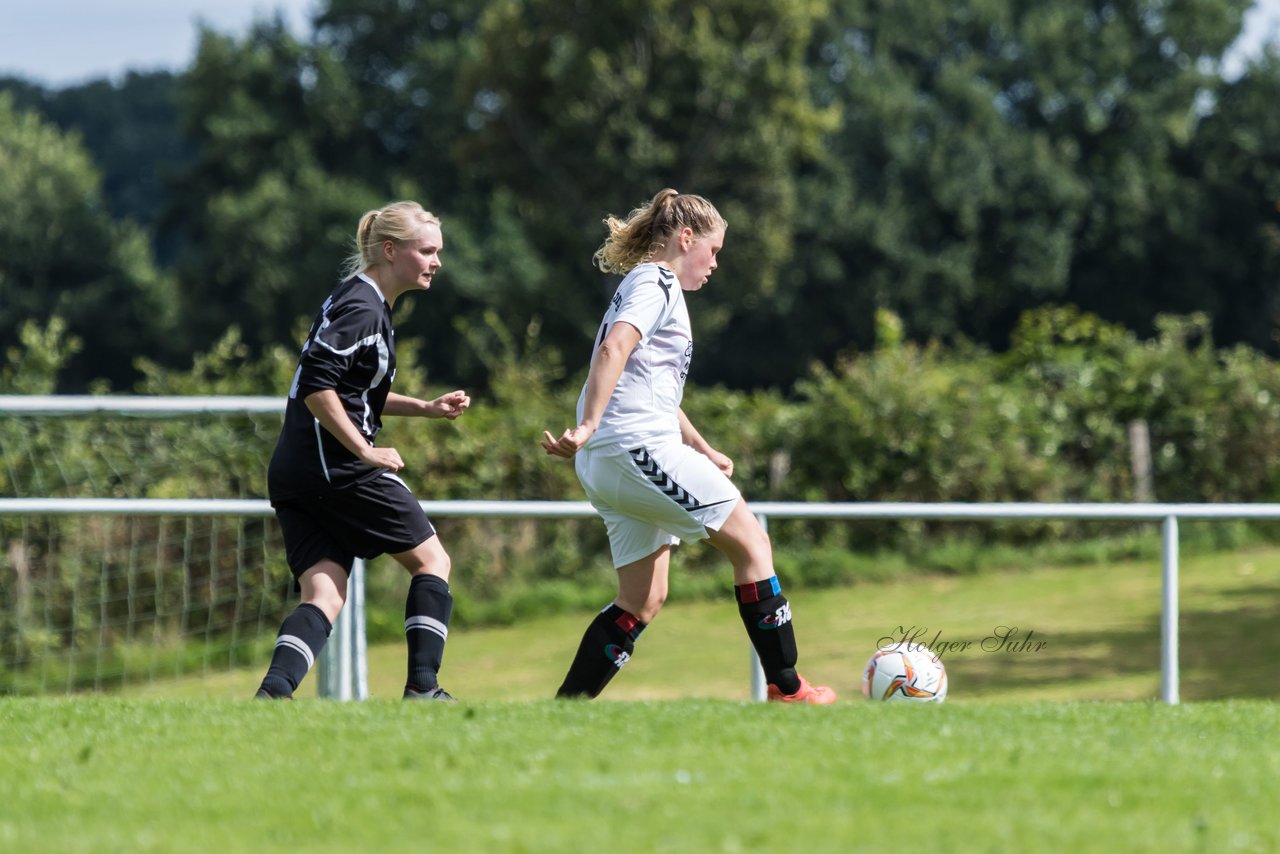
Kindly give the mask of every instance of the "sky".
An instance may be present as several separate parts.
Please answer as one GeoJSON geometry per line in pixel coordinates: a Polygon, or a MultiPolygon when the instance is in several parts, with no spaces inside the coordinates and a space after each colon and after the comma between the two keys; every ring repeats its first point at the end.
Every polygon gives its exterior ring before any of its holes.
{"type": "MultiPolygon", "coordinates": [[[[269,17],[278,11],[298,36],[308,35],[309,13],[320,0],[33,0],[0,0],[0,76],[17,76],[55,89],[103,77],[119,80],[127,70],[182,70],[189,66],[195,54],[199,21],[220,32],[241,36],[256,17],[269,17]]],[[[1227,59],[1225,70],[1228,76],[1238,76],[1246,59],[1268,41],[1280,42],[1280,0],[1256,0],[1234,54],[1227,59]]]]}
{"type": "Polygon", "coordinates": [[[309,31],[309,13],[317,4],[317,0],[0,0],[0,76],[18,76],[56,89],[103,77],[119,80],[126,71],[183,70],[193,62],[197,46],[198,24],[202,22],[220,32],[242,36],[254,19],[270,17],[278,10],[294,32],[305,36],[309,31]]]}

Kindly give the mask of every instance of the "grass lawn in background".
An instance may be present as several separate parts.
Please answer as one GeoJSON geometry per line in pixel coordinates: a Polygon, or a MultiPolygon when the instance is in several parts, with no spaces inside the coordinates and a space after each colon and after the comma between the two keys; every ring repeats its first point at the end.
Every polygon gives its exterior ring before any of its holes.
{"type": "MultiPolygon", "coordinates": [[[[933,576],[820,590],[789,590],[801,653],[800,670],[811,679],[833,685],[845,700],[858,699],[862,667],[880,639],[915,631],[922,642],[942,641],[950,680],[948,704],[1015,701],[1143,700],[1160,697],[1160,566],[1157,561],[981,573],[973,576],[933,576]]],[[[1182,700],[1280,697],[1280,548],[1259,548],[1183,558],[1180,577],[1180,672],[1182,700]]],[[[681,603],[678,559],[669,603],[639,641],[634,657],[601,696],[606,701],[688,698],[747,699],[750,691],[750,649],[730,592],[719,602],[681,603]]],[[[530,618],[512,627],[454,630],[449,639],[442,682],[457,697],[472,701],[538,699],[554,695],[592,613],[530,618]]],[[[129,696],[196,698],[244,698],[253,694],[265,668],[143,684],[126,690],[129,696]]],[[[399,641],[369,649],[370,689],[373,698],[399,698],[404,681],[405,645],[399,641]]],[[[299,690],[299,698],[315,697],[314,672],[299,690]]]]}

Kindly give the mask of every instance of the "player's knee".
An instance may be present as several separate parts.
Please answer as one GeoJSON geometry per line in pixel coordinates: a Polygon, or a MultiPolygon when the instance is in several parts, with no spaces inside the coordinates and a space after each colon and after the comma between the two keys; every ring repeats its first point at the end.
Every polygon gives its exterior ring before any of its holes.
{"type": "Polygon", "coordinates": [[[438,550],[424,557],[419,566],[410,570],[412,574],[432,574],[447,582],[450,576],[452,562],[448,554],[442,550],[438,550]]]}
{"type": "Polygon", "coordinates": [[[773,561],[771,541],[767,533],[762,533],[757,549],[762,562],[765,562],[772,566],[773,561]]]}
{"type": "Polygon", "coordinates": [[[772,567],[772,551],[771,542],[768,534],[762,527],[756,526],[747,530],[738,542],[740,553],[739,561],[745,566],[772,567]]]}
{"type": "Polygon", "coordinates": [[[302,600],[303,603],[312,605],[322,611],[332,624],[336,621],[345,603],[344,593],[331,588],[313,591],[309,596],[304,596],[302,600]]]}
{"type": "Polygon", "coordinates": [[[632,612],[635,617],[647,625],[655,619],[665,603],[667,594],[665,590],[651,591],[642,603],[632,612]]]}
{"type": "Polygon", "coordinates": [[[392,555],[411,575],[428,574],[435,575],[448,582],[451,570],[451,559],[446,551],[431,540],[412,551],[392,555]]]}
{"type": "Polygon", "coordinates": [[[439,550],[438,554],[433,559],[430,571],[447,581],[450,575],[452,563],[451,558],[445,550],[439,550]]]}

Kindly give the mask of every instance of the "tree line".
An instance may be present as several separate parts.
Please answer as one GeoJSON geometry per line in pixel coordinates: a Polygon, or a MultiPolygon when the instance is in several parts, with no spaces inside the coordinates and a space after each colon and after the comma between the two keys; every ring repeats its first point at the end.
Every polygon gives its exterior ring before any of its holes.
{"type": "Polygon", "coordinates": [[[693,306],[699,345],[693,382],[785,390],[813,366],[874,347],[876,311],[893,312],[907,341],[972,342],[1002,352],[1028,309],[1069,303],[1142,336],[1156,335],[1158,315],[1203,313],[1215,341],[1280,354],[1280,58],[1269,52],[1229,80],[1221,68],[1250,0],[1065,0],[1047,5],[1008,0],[732,0],[694,4],[663,0],[424,0],[322,0],[305,38],[266,18],[238,37],[205,30],[191,67],[52,91],[17,79],[0,81],[0,340],[14,347],[23,322],[60,317],[83,345],[61,374],[59,391],[136,387],[139,358],[180,369],[235,330],[251,353],[293,343],[333,281],[359,214],[392,198],[417,198],[444,219],[446,268],[429,298],[405,302],[400,334],[420,341],[423,369],[440,381],[487,385],[495,354],[560,354],[568,365],[583,362],[601,309],[616,281],[589,266],[605,213],[623,213],[665,185],[711,197],[731,224],[719,272],[693,306]]]}

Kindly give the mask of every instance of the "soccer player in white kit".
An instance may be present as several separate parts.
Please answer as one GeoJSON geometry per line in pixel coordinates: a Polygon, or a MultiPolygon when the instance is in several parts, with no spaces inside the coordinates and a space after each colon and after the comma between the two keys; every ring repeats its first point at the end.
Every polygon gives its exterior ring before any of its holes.
{"type": "Polygon", "coordinates": [[[655,617],[666,599],[671,549],[677,542],[707,539],[731,560],[740,615],[765,672],[770,701],[825,704],[837,699],[832,688],[813,685],[795,671],[797,656],[791,609],[774,571],[769,537],[730,480],[734,463],[700,435],[679,407],[693,354],[692,332],[683,292],[700,290],[716,267],[727,225],[711,203],[701,197],[666,189],[624,219],[606,218],[609,234],[593,259],[601,271],[625,275],[610,302],[596,338],[589,373],[577,403],[576,425],[557,437],[546,431],[540,445],[551,455],[575,460],[575,469],[586,494],[606,524],[619,584],[618,596],[589,625],[557,697],[596,697],[631,656],[638,635],[655,617]]]}

